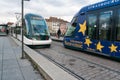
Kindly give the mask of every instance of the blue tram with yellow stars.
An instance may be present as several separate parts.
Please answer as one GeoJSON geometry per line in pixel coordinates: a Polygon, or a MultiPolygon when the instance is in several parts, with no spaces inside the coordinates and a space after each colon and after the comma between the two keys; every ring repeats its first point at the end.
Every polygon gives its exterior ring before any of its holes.
{"type": "Polygon", "coordinates": [[[104,55],[109,56],[115,57],[116,58],[120,58],[120,0],[109,0],[101,2],[91,5],[87,6],[81,9],[73,18],[70,24],[68,25],[68,29],[65,35],[63,45],[68,48],[72,48],[79,49],[104,55]]]}

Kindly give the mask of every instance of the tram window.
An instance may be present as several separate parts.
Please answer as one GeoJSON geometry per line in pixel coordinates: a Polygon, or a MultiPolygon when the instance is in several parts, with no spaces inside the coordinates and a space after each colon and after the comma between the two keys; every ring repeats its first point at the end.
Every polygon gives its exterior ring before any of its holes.
{"type": "Polygon", "coordinates": [[[97,23],[96,25],[97,19],[97,15],[95,14],[92,14],[88,15],[88,24],[87,28],[88,26],[87,30],[88,28],[88,33],[87,33],[89,37],[89,38],[93,39],[97,39],[97,23]]]}
{"type": "Polygon", "coordinates": [[[74,36],[74,32],[76,28],[77,24],[77,21],[78,17],[74,17],[71,22],[71,24],[67,24],[67,26],[68,28],[66,33],[65,36],[72,36],[73,37],[74,36]]]}
{"type": "Polygon", "coordinates": [[[110,40],[111,32],[112,18],[111,20],[112,15],[112,11],[104,11],[106,12],[101,12],[99,18],[99,39],[102,40],[110,40]]]}
{"type": "Polygon", "coordinates": [[[77,21],[78,17],[74,17],[71,22],[72,26],[75,27],[76,27],[77,23],[77,21]]]}
{"type": "Polygon", "coordinates": [[[117,33],[117,40],[119,40],[120,42],[120,9],[118,12],[118,20],[117,33]]]}
{"type": "Polygon", "coordinates": [[[24,31],[24,35],[27,35],[27,30],[25,22],[25,18],[23,21],[23,23],[24,27],[23,25],[24,31]]]}

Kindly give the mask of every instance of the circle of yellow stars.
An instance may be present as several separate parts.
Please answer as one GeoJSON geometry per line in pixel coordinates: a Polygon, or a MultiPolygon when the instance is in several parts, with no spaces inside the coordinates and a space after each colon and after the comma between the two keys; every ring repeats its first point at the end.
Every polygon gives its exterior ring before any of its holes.
{"type": "MultiPolygon", "coordinates": [[[[80,28],[78,32],[82,32],[83,35],[85,35],[86,27],[86,22],[85,20],[83,24],[79,24],[80,28]]],[[[102,42],[98,42],[96,46],[96,49],[101,52],[103,51],[101,50],[105,47],[100,43],[102,42]]],[[[111,52],[117,52],[117,50],[118,46],[116,46],[113,44],[110,46],[109,47],[111,52]]],[[[92,41],[88,38],[86,38],[85,41],[84,45],[85,43],[89,48],[90,44],[92,44],[92,41]]]]}

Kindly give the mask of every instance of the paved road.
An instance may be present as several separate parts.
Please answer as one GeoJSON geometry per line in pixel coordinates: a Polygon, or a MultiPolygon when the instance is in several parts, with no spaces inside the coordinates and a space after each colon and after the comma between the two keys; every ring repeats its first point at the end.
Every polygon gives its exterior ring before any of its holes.
{"type": "Polygon", "coordinates": [[[53,60],[60,64],[69,69],[73,72],[80,76],[86,80],[120,80],[120,63],[118,62],[107,59],[106,59],[99,57],[91,55],[86,54],[79,51],[69,50],[70,49],[65,49],[61,43],[59,42],[53,42],[51,48],[40,49],[36,49],[36,51],[40,52],[42,54],[46,55],[53,60]]]}

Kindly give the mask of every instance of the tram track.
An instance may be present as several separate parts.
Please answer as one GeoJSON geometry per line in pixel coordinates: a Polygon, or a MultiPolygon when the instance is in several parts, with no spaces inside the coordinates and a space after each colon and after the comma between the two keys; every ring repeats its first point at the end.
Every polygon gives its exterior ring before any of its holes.
{"type": "Polygon", "coordinates": [[[79,80],[86,80],[80,76],[76,74],[72,71],[65,67],[59,63],[57,62],[53,59],[46,55],[41,53],[42,52],[36,51],[38,52],[43,56],[47,58],[47,59],[55,64],[67,72],[75,77],[79,80]]]}
{"type": "Polygon", "coordinates": [[[120,74],[120,71],[116,70],[114,70],[105,66],[92,62],[82,58],[78,57],[68,54],[60,53],[66,55],[66,56],[70,56],[75,58],[78,59],[85,61],[88,63],[89,63],[100,66],[101,67],[102,67],[111,71],[113,71],[120,74]]]}
{"type": "MultiPolygon", "coordinates": [[[[82,60],[92,64],[97,65],[99,66],[107,69],[115,72],[120,74],[120,71],[109,68],[100,64],[99,64],[89,61],[86,59],[79,57],[69,54],[65,54],[65,53],[61,51],[60,53],[65,55],[68,56],[74,57],[74,58],[82,60]]],[[[50,48],[53,50],[56,50],[52,48],[50,48]]]]}
{"type": "MultiPolygon", "coordinates": [[[[64,50],[61,51],[61,49],[63,49],[63,45],[61,45],[61,43],[60,44],[53,44],[54,46],[56,46],[56,45],[59,46],[59,49],[56,49],[56,47],[53,47],[51,49],[62,54],[64,54],[64,55],[70,55],[71,56],[79,59],[83,59],[84,61],[87,61],[91,63],[98,65],[100,66],[108,68],[110,65],[107,65],[106,67],[104,63],[101,63],[101,62],[103,62],[103,61],[107,61],[108,63],[112,62],[112,63],[116,63],[119,64],[119,67],[120,67],[120,61],[107,56],[104,56],[104,55],[99,55],[100,54],[90,53],[90,52],[84,52],[84,51],[75,51],[75,50],[66,49],[65,47],[64,50]],[[96,61],[94,61],[93,59],[90,60],[90,59],[86,59],[86,56],[90,58],[95,58],[95,59],[98,59],[101,60],[101,62],[100,63],[96,63],[96,61]],[[67,51],[70,51],[71,53],[73,52],[75,52],[75,53],[80,54],[81,54],[76,56],[76,54],[75,55],[73,54],[66,53],[67,51]],[[82,58],[81,55],[82,55],[82,58]],[[68,50],[66,51],[66,50],[68,50]],[[65,50],[65,51],[64,51],[65,50]],[[72,52],[71,52],[72,51],[72,52]],[[83,56],[84,55],[84,56],[83,56]],[[100,64],[101,63],[101,64],[100,64]]],[[[119,68],[119,70],[115,68],[118,68],[118,67],[116,67],[113,69],[112,70],[118,71],[117,72],[120,72],[120,68],[119,68]],[[116,70],[115,69],[116,69],[116,70]]],[[[115,64],[113,64],[114,66],[115,64]]],[[[110,67],[109,69],[111,69],[110,67]]],[[[56,43],[56,42],[55,42],[56,43]]],[[[98,62],[98,61],[97,61],[98,62]]],[[[113,66],[112,66],[113,67],[113,66]]]]}
{"type": "Polygon", "coordinates": [[[67,52],[69,53],[71,50],[71,54],[72,53],[71,49],[69,52],[69,50],[63,51],[65,50],[64,48],[62,49],[63,46],[62,46],[58,44],[53,44],[51,48],[49,49],[50,48],[40,49],[36,49],[37,52],[44,56],[57,65],[72,75],[81,80],[91,80],[95,79],[98,80],[100,78],[102,80],[104,80],[104,78],[108,78],[109,80],[113,80],[114,77],[117,80],[119,80],[120,79],[119,74],[120,76],[120,72],[119,70],[115,70],[113,69],[100,64],[98,64],[88,60],[89,59],[86,59],[76,56],[69,54],[66,53],[67,52]],[[102,75],[101,77],[98,75],[102,75]],[[112,76],[109,76],[110,75],[112,76]],[[104,76],[106,77],[103,77],[104,76]]]}

